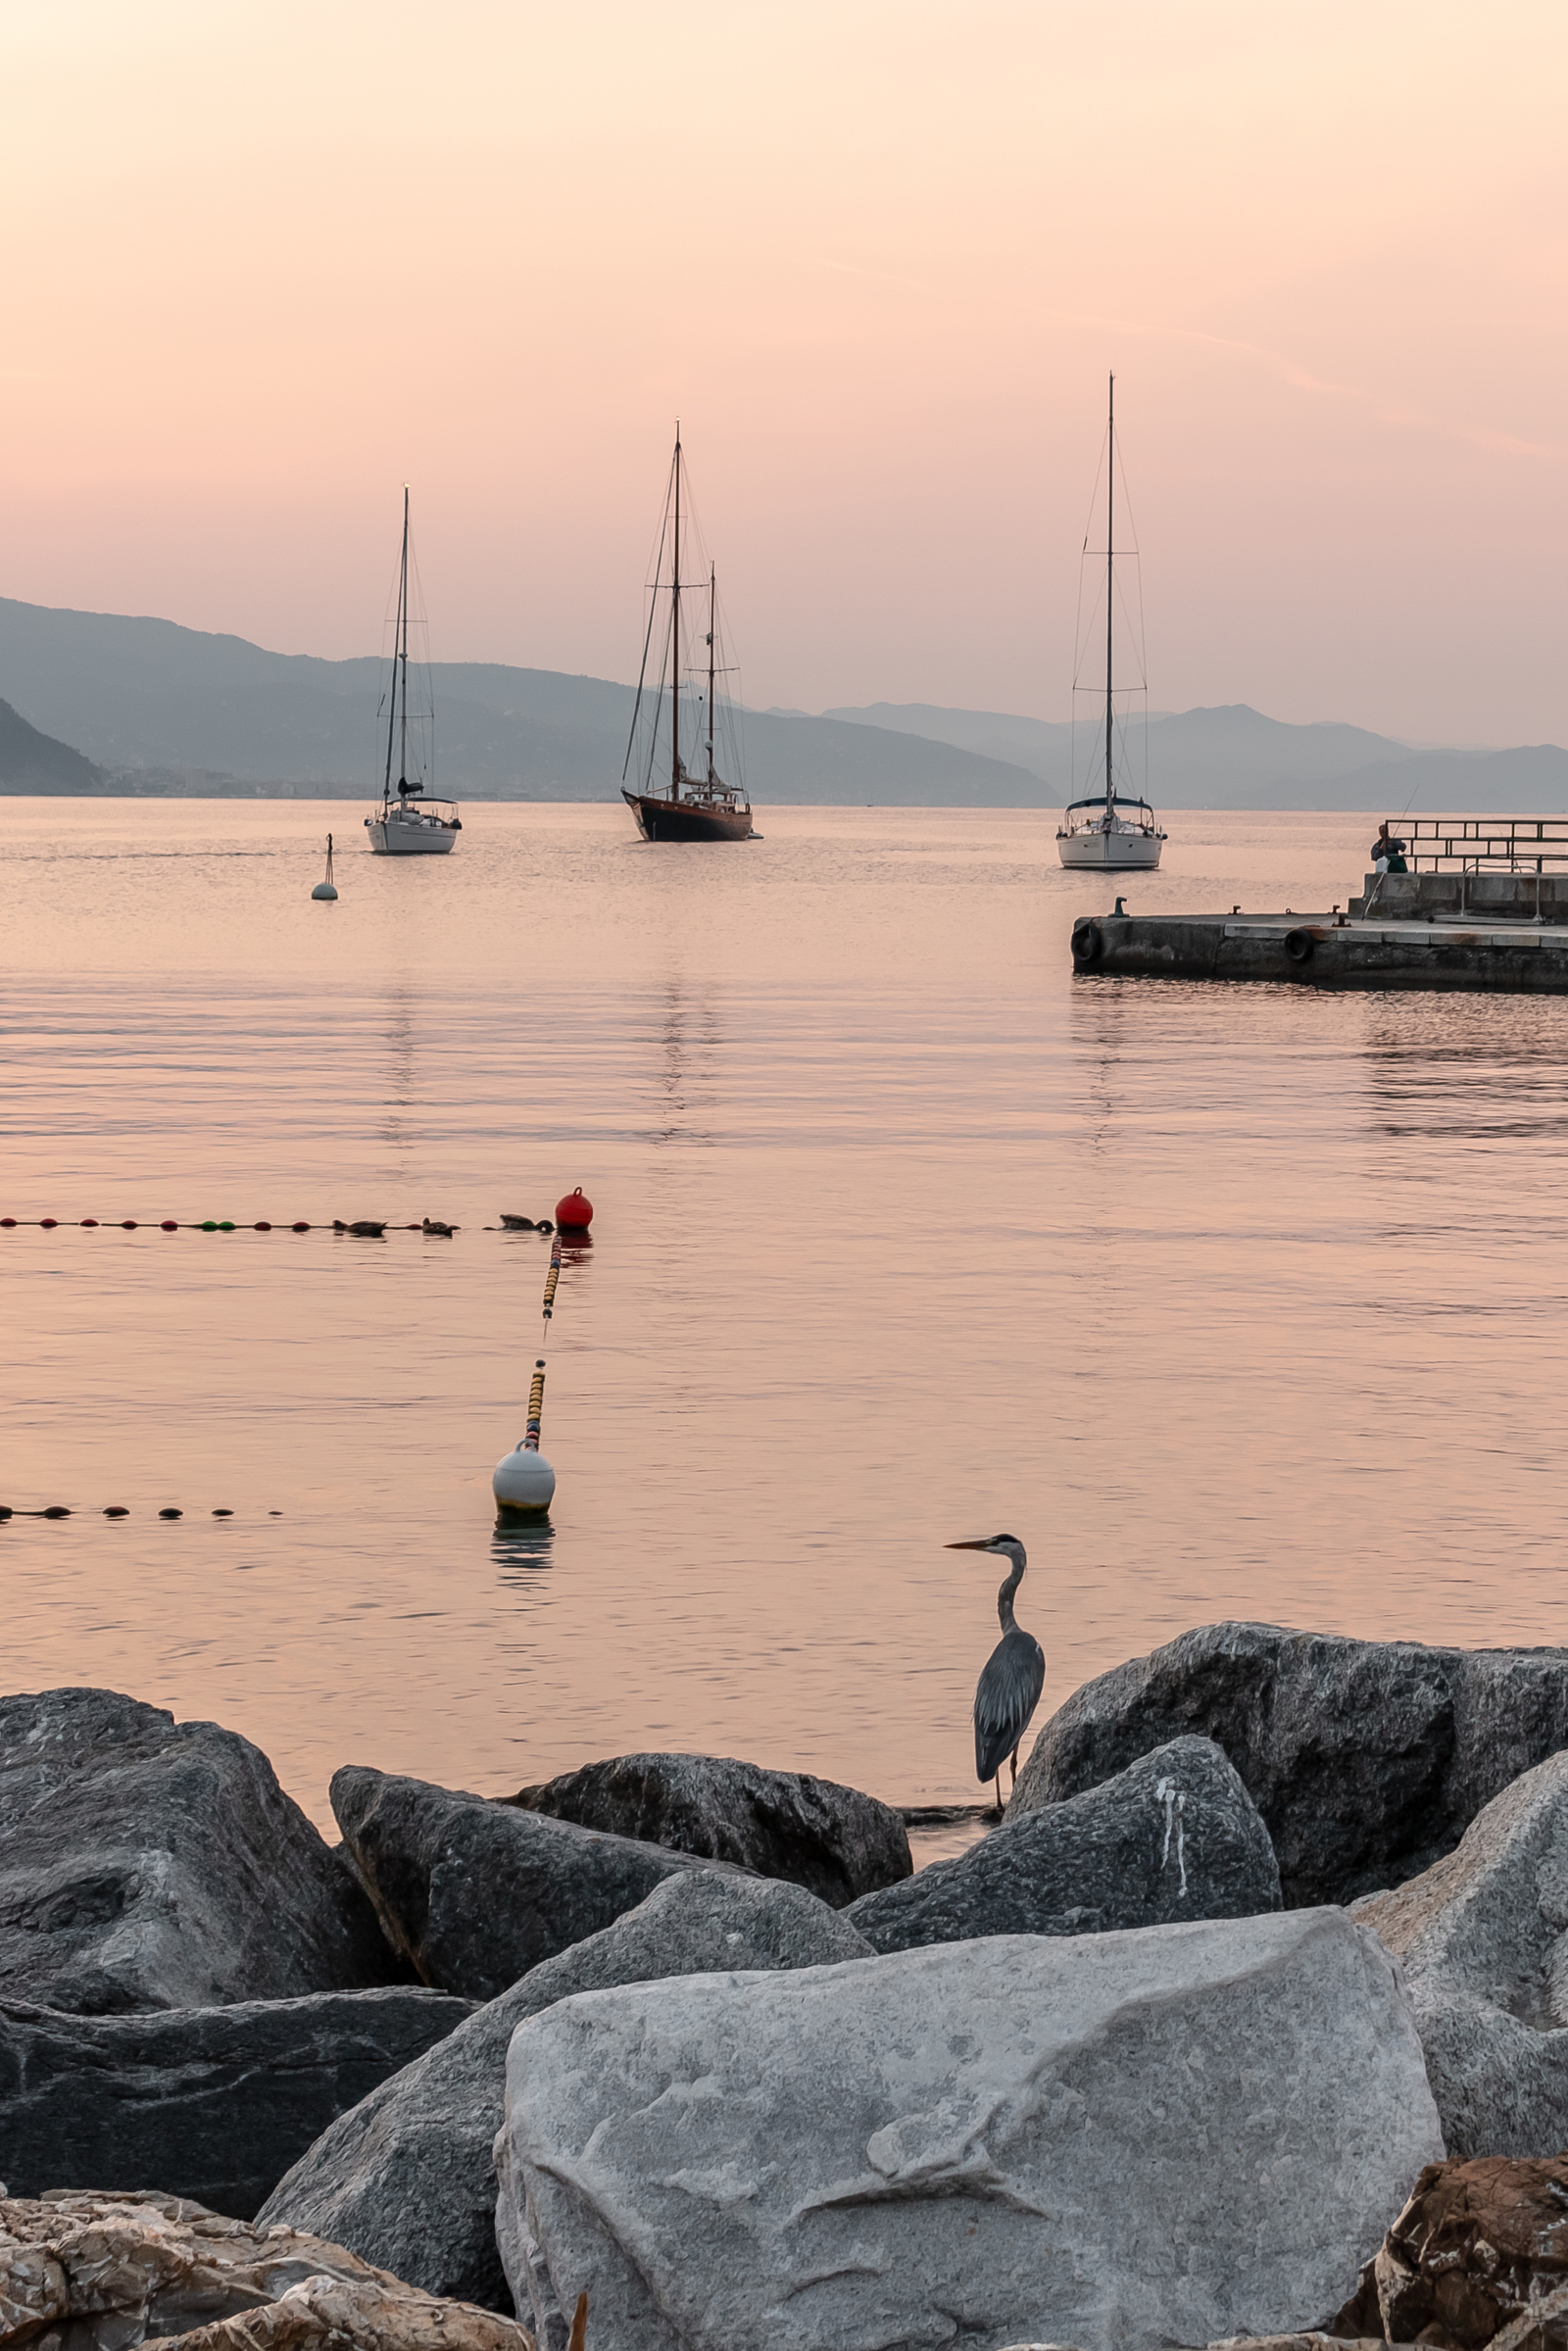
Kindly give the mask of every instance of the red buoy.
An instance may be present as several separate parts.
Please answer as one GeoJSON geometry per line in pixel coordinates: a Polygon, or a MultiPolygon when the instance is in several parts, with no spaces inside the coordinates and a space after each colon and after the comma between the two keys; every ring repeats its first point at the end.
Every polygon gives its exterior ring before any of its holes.
{"type": "Polygon", "coordinates": [[[290,1229],[297,1233],[310,1231],[311,1227],[307,1221],[295,1221],[290,1229]]]}
{"type": "Polygon", "coordinates": [[[166,1231],[174,1231],[178,1229],[176,1220],[161,1220],[160,1229],[166,1231]]]}
{"type": "Polygon", "coordinates": [[[135,1220],[122,1220],[122,1229],[128,1230],[134,1230],[138,1228],[135,1220]]]}
{"type": "Polygon", "coordinates": [[[0,1227],[11,1229],[16,1227],[18,1220],[10,1216],[0,1217],[0,1227]]]}
{"type": "Polygon", "coordinates": [[[562,1232],[585,1231],[591,1223],[594,1213],[593,1204],[584,1195],[580,1186],[570,1195],[561,1199],[556,1205],[555,1220],[562,1232]]]}
{"type": "Polygon", "coordinates": [[[99,1221],[95,1218],[90,1217],[80,1220],[82,1228],[96,1227],[99,1221]]]}
{"type": "Polygon", "coordinates": [[[39,1220],[41,1229],[55,1229],[59,1221],[51,1217],[46,1217],[39,1220]]]}
{"type": "Polygon", "coordinates": [[[254,1225],[253,1229],[259,1232],[269,1232],[272,1229],[270,1223],[266,1221],[261,1221],[254,1225]]]}

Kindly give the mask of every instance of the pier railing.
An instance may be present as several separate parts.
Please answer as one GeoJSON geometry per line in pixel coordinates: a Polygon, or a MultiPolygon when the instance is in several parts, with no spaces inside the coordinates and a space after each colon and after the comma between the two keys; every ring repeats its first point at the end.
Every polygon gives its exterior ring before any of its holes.
{"type": "Polygon", "coordinates": [[[1487,868],[1541,873],[1548,866],[1568,863],[1568,816],[1448,816],[1389,818],[1390,833],[1405,842],[1407,860],[1412,871],[1481,872],[1487,868]]]}

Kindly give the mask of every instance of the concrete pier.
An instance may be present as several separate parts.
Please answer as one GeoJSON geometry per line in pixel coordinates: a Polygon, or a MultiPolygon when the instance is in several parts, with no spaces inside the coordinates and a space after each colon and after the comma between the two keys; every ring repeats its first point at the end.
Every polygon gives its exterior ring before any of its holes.
{"type": "MultiPolygon", "coordinates": [[[[1380,889],[1371,914],[1297,913],[1083,916],[1071,933],[1074,967],[1081,976],[1282,981],[1317,988],[1445,989],[1568,994],[1568,918],[1537,920],[1477,913],[1468,919],[1435,911],[1416,919],[1382,913],[1380,889]]],[[[1452,876],[1383,876],[1384,884],[1396,880],[1451,882],[1452,876]]]]}

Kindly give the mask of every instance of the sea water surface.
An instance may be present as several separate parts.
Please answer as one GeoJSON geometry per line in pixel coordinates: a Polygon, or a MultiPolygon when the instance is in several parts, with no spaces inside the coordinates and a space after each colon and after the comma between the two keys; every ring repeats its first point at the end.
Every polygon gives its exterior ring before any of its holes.
{"type": "MultiPolygon", "coordinates": [[[[699,1749],[826,1774],[908,1804],[972,1798],[971,1690],[995,1638],[996,1562],[943,1544],[1005,1529],[1030,1547],[1019,1612],[1048,1651],[1045,1714],[1088,1676],[1195,1625],[1229,1616],[1437,1642],[1564,1641],[1560,1452],[1568,1342],[1568,1002],[1098,980],[1071,971],[1070,921],[1112,892],[1056,866],[1054,813],[769,808],[749,847],[644,847],[619,807],[473,806],[449,860],[382,860],[363,852],[362,808],[316,803],[7,801],[0,858],[1,1214],[62,1222],[0,1232],[6,1398],[0,1502],[78,1514],[0,1525],[6,1689],[105,1685],[248,1734],[323,1825],[330,1771],[352,1760],[492,1793],[636,1747],[699,1749]],[[549,1243],[497,1230],[501,1209],[541,1216],[579,1183],[596,1203],[592,1248],[568,1257],[549,1337],[543,1446],[560,1479],[549,1529],[497,1539],[489,1473],[522,1430],[549,1243]],[[334,1238],[331,1217],[451,1220],[456,1240],[334,1238]],[[271,1233],[159,1232],[161,1218],[270,1220],[271,1233]],[[311,902],[328,825],[338,835],[338,904],[311,902]]],[[[1372,827],[1364,817],[1175,813],[1162,872],[1124,883],[1135,908],[1323,909],[1358,889],[1372,827]]]]}

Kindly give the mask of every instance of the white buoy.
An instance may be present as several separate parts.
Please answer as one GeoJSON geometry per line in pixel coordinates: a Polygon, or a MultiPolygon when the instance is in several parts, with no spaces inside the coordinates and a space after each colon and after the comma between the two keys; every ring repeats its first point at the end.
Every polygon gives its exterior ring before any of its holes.
{"type": "Polygon", "coordinates": [[[326,872],[324,880],[316,885],[312,893],[313,902],[337,901],[338,893],[332,880],[333,860],[332,834],[327,835],[326,872]]]}
{"type": "Polygon", "coordinates": [[[497,1463],[491,1483],[499,1516],[503,1523],[515,1519],[541,1517],[547,1514],[555,1493],[556,1479],[552,1465],[524,1440],[497,1463]]]}

